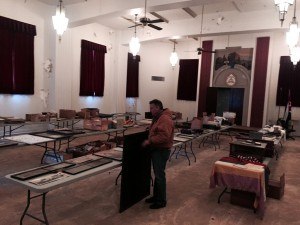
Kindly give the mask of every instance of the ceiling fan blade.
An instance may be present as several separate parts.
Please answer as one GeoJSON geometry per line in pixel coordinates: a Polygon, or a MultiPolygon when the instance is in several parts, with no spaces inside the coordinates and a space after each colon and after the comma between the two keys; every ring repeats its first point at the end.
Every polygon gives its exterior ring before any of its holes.
{"type": "Polygon", "coordinates": [[[157,30],[162,30],[162,28],[152,24],[148,24],[148,26],[157,30]]]}
{"type": "Polygon", "coordinates": [[[208,50],[204,50],[203,48],[202,52],[213,53],[217,53],[214,51],[208,50]]]}
{"type": "Polygon", "coordinates": [[[200,53],[203,52],[212,53],[216,53],[216,51],[206,50],[201,47],[200,47],[198,48],[197,49],[198,55],[202,54],[200,53]]]}
{"type": "Polygon", "coordinates": [[[157,19],[155,20],[149,20],[146,22],[151,23],[156,23],[165,22],[161,19],[157,19]]]}
{"type": "Polygon", "coordinates": [[[122,19],[123,17],[123,19],[128,21],[134,24],[135,24],[135,21],[131,19],[124,16],[121,16],[122,19]]]}
{"type": "Polygon", "coordinates": [[[135,25],[127,27],[130,28],[134,28],[132,27],[142,26],[144,24],[137,24],[135,25]]]}

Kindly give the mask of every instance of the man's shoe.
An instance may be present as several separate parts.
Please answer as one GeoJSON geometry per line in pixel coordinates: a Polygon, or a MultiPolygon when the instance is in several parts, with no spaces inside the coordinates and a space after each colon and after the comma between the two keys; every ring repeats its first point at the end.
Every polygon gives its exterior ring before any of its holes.
{"type": "Polygon", "coordinates": [[[146,199],[145,202],[148,203],[154,203],[155,201],[155,200],[154,196],[151,197],[146,199]]]}
{"type": "Polygon", "coordinates": [[[166,207],[166,203],[156,203],[152,204],[148,207],[151,209],[157,209],[161,208],[166,207]]]}

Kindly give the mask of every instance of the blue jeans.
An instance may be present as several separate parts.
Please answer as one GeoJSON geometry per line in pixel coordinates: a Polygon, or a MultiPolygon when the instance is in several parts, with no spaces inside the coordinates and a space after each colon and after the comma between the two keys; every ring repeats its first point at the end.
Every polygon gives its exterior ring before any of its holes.
{"type": "Polygon", "coordinates": [[[170,149],[154,148],[151,151],[151,157],[153,169],[155,177],[154,184],[153,195],[156,203],[166,203],[166,184],[165,167],[170,155],[170,149]]]}

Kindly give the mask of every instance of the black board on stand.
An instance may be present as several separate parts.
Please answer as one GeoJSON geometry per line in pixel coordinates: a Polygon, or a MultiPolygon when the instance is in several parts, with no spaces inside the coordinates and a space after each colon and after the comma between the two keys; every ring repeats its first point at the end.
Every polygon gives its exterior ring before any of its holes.
{"type": "Polygon", "coordinates": [[[122,212],[134,205],[136,203],[148,196],[150,193],[151,169],[151,162],[149,149],[142,148],[143,141],[147,139],[148,135],[148,131],[144,131],[142,132],[126,135],[125,134],[124,141],[123,152],[122,171],[121,184],[120,207],[120,212],[122,212]]]}

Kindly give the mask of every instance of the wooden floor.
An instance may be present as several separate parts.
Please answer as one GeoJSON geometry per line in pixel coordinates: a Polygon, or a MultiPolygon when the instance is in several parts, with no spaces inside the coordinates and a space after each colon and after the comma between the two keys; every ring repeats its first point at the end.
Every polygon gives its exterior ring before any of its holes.
{"type": "MultiPolygon", "coordinates": [[[[299,224],[300,218],[300,209],[299,204],[300,194],[299,190],[300,180],[299,176],[300,154],[300,139],[285,141],[283,149],[279,149],[279,160],[273,159],[270,165],[271,173],[271,178],[276,179],[284,172],[286,176],[285,196],[280,200],[267,198],[266,211],[263,221],[252,210],[229,204],[229,196],[225,195],[222,199],[221,204],[217,204],[217,198],[223,188],[209,189],[209,177],[213,163],[220,158],[229,154],[229,146],[230,138],[226,136],[221,136],[221,148],[216,150],[211,146],[198,147],[197,143],[193,143],[197,159],[196,163],[193,160],[190,166],[184,157],[174,158],[167,164],[167,183],[168,203],[166,208],[155,210],[149,209],[147,204],[142,201],[120,214],[119,212],[120,184],[115,185],[115,180],[120,171],[120,168],[69,185],[47,193],[46,210],[50,224],[62,225],[123,224],[153,225],[172,224],[180,225],[235,224],[247,225],[266,224],[299,224]]],[[[39,147],[28,146],[20,148],[10,148],[0,149],[0,194],[1,198],[0,211],[0,225],[9,225],[18,224],[26,202],[26,190],[3,177],[8,174],[39,166],[43,150],[39,147]]],[[[93,140],[106,139],[105,134],[97,137],[84,138],[75,140],[71,145],[77,145],[93,140]]],[[[37,199],[32,203],[31,213],[41,216],[39,199],[37,199]]],[[[27,216],[22,224],[40,224],[27,216]]]]}

